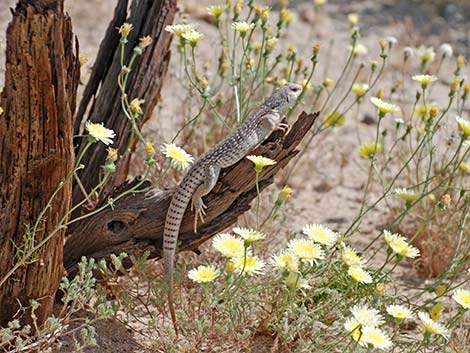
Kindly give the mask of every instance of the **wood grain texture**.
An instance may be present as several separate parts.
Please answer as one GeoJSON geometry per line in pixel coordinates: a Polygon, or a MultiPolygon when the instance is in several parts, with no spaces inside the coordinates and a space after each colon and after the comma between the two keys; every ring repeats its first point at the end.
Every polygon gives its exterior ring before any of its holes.
{"type": "MultiPolygon", "coordinates": [[[[115,203],[113,209],[109,208],[81,222],[67,239],[64,249],[64,262],[70,276],[75,273],[77,263],[82,256],[93,257],[97,259],[108,258],[110,254],[124,252],[138,256],[149,250],[153,259],[161,257],[164,224],[167,210],[173,190],[160,191],[153,189],[146,192],[127,196],[115,203]]],[[[198,234],[193,234],[193,213],[188,209],[184,216],[179,236],[180,250],[196,250],[198,246],[219,232],[235,223],[238,217],[249,209],[251,202],[256,196],[254,165],[249,161],[244,159],[233,166],[222,170],[219,180],[212,192],[204,198],[207,208],[206,222],[200,226],[198,234]]],[[[250,154],[263,155],[276,160],[277,164],[264,170],[260,177],[260,186],[262,190],[273,182],[273,176],[283,168],[297,153],[296,147],[310,130],[319,113],[311,114],[302,113],[287,134],[279,130],[274,131],[263,144],[250,154]]],[[[124,183],[114,191],[116,195],[130,188],[134,183],[124,183]]],[[[150,187],[146,183],[143,188],[150,187]]]]}
{"type": "MultiPolygon", "coordinates": [[[[145,100],[140,127],[150,118],[151,114],[159,99],[170,57],[171,34],[164,31],[165,26],[172,23],[176,8],[176,0],[133,0],[130,6],[127,0],[119,0],[116,8],[114,17],[109,26],[97,56],[90,79],[84,92],[78,111],[74,129],[77,136],[81,133],[81,127],[84,120],[100,123],[115,131],[117,135],[113,147],[118,148],[119,153],[122,157],[117,163],[116,170],[110,181],[103,189],[100,195],[100,200],[106,199],[115,186],[123,182],[127,177],[130,161],[137,139],[131,140],[131,124],[122,111],[120,99],[121,95],[117,82],[118,75],[121,71],[120,62],[120,37],[116,29],[126,22],[131,23],[133,28],[128,37],[129,41],[124,52],[125,62],[129,61],[133,49],[141,37],[149,35],[153,40],[151,45],[135,61],[128,79],[127,92],[129,99],[137,98],[145,100]]],[[[99,182],[101,169],[107,155],[107,147],[103,144],[97,144],[86,153],[82,161],[85,167],[79,172],[84,188],[88,191],[99,182]]],[[[73,186],[73,204],[79,203],[83,198],[83,194],[77,184],[73,186]]],[[[77,156],[86,144],[86,140],[76,141],[76,150],[77,156]]],[[[81,209],[73,215],[74,218],[87,210],[81,209]]]]}
{"type": "MultiPolygon", "coordinates": [[[[22,246],[27,223],[32,226],[58,186],[71,172],[74,154],[72,145],[73,117],[79,75],[78,48],[73,47],[74,40],[70,19],[63,13],[63,1],[50,2],[46,1],[38,2],[33,6],[26,1],[19,1],[7,32],[6,70],[5,85],[0,104],[5,110],[0,119],[0,279],[9,271],[17,260],[17,248],[22,246]]],[[[61,230],[43,246],[30,263],[19,268],[0,288],[0,325],[11,319],[21,305],[29,306],[29,298],[37,298],[41,305],[36,314],[41,323],[51,310],[57,286],[64,273],[63,262],[63,238],[65,230],[61,230]]],[[[39,226],[34,240],[36,245],[56,227],[69,208],[71,200],[71,187],[68,183],[56,196],[39,226]]]]}

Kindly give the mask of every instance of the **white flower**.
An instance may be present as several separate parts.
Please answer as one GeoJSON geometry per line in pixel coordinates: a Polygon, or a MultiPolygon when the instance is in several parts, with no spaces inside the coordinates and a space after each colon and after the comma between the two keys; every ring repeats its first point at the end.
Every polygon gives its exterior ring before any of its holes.
{"type": "Polygon", "coordinates": [[[93,123],[89,121],[88,120],[85,124],[85,129],[89,132],[90,136],[94,138],[95,140],[100,141],[106,145],[112,144],[113,142],[113,138],[115,137],[115,133],[114,131],[103,126],[103,124],[95,123],[93,123]]]}
{"type": "Polygon", "coordinates": [[[286,250],[277,255],[273,255],[272,258],[272,262],[274,266],[283,271],[294,272],[298,272],[299,264],[298,260],[291,251],[286,250]]]}
{"type": "Polygon", "coordinates": [[[265,234],[256,230],[238,227],[236,227],[232,229],[234,233],[242,237],[246,242],[251,243],[260,240],[264,239],[266,236],[265,234]]]}
{"type": "Polygon", "coordinates": [[[191,31],[196,29],[196,26],[193,24],[175,24],[173,25],[168,25],[165,27],[165,31],[169,32],[179,37],[183,37],[181,36],[186,32],[191,31]]]}
{"type": "Polygon", "coordinates": [[[187,31],[182,34],[182,38],[186,39],[187,40],[193,45],[194,45],[200,40],[204,37],[204,35],[196,30],[192,29],[187,31]]]}
{"type": "Polygon", "coordinates": [[[371,97],[370,100],[378,109],[381,113],[385,114],[386,113],[396,112],[399,111],[399,107],[396,105],[382,101],[382,100],[376,97],[371,97]]]}
{"type": "Polygon", "coordinates": [[[373,280],[369,273],[365,270],[360,267],[356,266],[350,266],[348,270],[348,274],[355,280],[358,282],[368,284],[373,282],[373,280]]]}
{"type": "Polygon", "coordinates": [[[412,313],[410,309],[402,305],[389,305],[386,309],[387,313],[394,317],[394,318],[401,319],[407,319],[413,317],[412,313]]]}
{"type": "Polygon", "coordinates": [[[359,56],[366,55],[368,51],[367,47],[365,45],[358,43],[354,46],[354,47],[350,45],[349,47],[349,51],[355,56],[359,56]]]}
{"type": "Polygon", "coordinates": [[[470,136],[470,121],[467,120],[458,116],[457,115],[456,119],[458,126],[465,136],[470,136]]]}
{"type": "Polygon", "coordinates": [[[389,336],[382,330],[376,327],[366,326],[362,328],[362,333],[363,339],[361,343],[364,346],[371,345],[376,348],[383,350],[387,350],[392,347],[392,342],[389,336]]]}
{"type": "Polygon", "coordinates": [[[263,269],[265,266],[265,262],[262,260],[254,256],[249,256],[245,257],[240,257],[234,258],[230,261],[234,266],[236,272],[250,275],[259,274],[263,274],[263,269]]]}
{"type": "Polygon", "coordinates": [[[329,247],[333,246],[336,242],[339,236],[339,234],[324,226],[319,224],[309,224],[304,227],[302,231],[306,235],[311,239],[316,242],[329,247]]]}
{"type": "Polygon", "coordinates": [[[422,312],[418,312],[418,316],[421,321],[426,332],[430,334],[435,334],[443,336],[446,340],[448,340],[450,335],[450,331],[443,325],[431,319],[428,313],[422,312]]]}
{"type": "Polygon", "coordinates": [[[355,305],[351,310],[352,315],[357,322],[363,326],[377,327],[383,324],[385,319],[380,315],[378,310],[369,308],[365,305],[355,305]]]}
{"type": "Polygon", "coordinates": [[[229,234],[224,233],[218,235],[213,239],[212,246],[217,250],[227,257],[240,257],[244,256],[245,251],[244,242],[240,239],[233,236],[229,234]]]}
{"type": "Polygon", "coordinates": [[[397,233],[393,234],[387,230],[384,230],[384,237],[385,241],[394,252],[399,255],[405,257],[413,258],[418,257],[420,253],[418,249],[408,243],[406,239],[402,236],[397,233]]]}
{"type": "Polygon", "coordinates": [[[438,51],[441,55],[445,57],[449,57],[453,55],[453,49],[451,45],[447,43],[443,43],[439,48],[438,51]]]}
{"type": "Polygon", "coordinates": [[[187,168],[195,159],[183,149],[177,146],[173,143],[169,144],[165,144],[161,146],[161,151],[166,157],[171,159],[171,165],[175,167],[183,170],[187,168]]]}
{"type": "Polygon", "coordinates": [[[465,309],[470,309],[470,291],[468,290],[460,289],[456,289],[453,294],[452,298],[465,309]]]}
{"type": "Polygon", "coordinates": [[[320,245],[316,244],[314,241],[305,239],[294,239],[289,242],[288,247],[296,257],[303,261],[305,261],[311,264],[319,259],[323,259],[325,255],[323,250],[321,249],[320,245]]]}
{"type": "Polygon", "coordinates": [[[434,75],[415,75],[411,77],[413,78],[412,79],[418,82],[425,88],[428,84],[438,80],[438,78],[434,75]]]}
{"type": "Polygon", "coordinates": [[[232,25],[233,30],[240,32],[243,36],[248,30],[254,29],[255,25],[254,23],[249,24],[245,21],[240,21],[242,22],[234,22],[232,25]]]}
{"type": "Polygon", "coordinates": [[[205,283],[210,282],[217,278],[219,274],[219,272],[214,265],[209,265],[211,266],[200,266],[189,271],[188,273],[188,277],[195,282],[200,283],[205,283]]]}

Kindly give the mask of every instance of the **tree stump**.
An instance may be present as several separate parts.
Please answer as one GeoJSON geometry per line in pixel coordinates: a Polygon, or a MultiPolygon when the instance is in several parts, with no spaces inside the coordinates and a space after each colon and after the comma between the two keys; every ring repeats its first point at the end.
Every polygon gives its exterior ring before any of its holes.
{"type": "MultiPolygon", "coordinates": [[[[73,122],[77,87],[79,80],[78,48],[73,47],[74,40],[70,18],[63,13],[63,1],[19,1],[7,31],[6,73],[5,86],[1,99],[4,111],[0,118],[0,281],[19,260],[21,251],[25,249],[25,234],[32,228],[54,192],[72,171],[74,156],[72,144],[73,122]]],[[[28,260],[0,285],[0,326],[13,318],[20,306],[29,307],[29,298],[36,298],[41,305],[35,313],[40,324],[51,311],[56,289],[65,272],[63,266],[63,240],[65,229],[61,229],[28,260]]],[[[30,239],[30,245],[36,245],[53,231],[70,208],[71,198],[71,183],[66,183],[55,196],[38,224],[34,239],[30,239]]]]}

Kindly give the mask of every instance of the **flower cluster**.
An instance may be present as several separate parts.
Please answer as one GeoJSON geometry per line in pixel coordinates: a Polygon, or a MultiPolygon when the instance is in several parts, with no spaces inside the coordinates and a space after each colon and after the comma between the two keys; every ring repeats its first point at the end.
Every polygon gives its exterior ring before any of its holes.
{"type": "Polygon", "coordinates": [[[408,243],[406,239],[402,236],[396,233],[392,234],[389,230],[384,230],[384,237],[385,241],[392,251],[401,257],[406,257],[413,258],[418,257],[420,253],[418,249],[408,243]]]}
{"type": "Polygon", "coordinates": [[[373,282],[372,276],[368,272],[368,271],[364,269],[365,261],[357,254],[356,250],[350,247],[343,243],[342,245],[343,247],[341,256],[343,261],[348,267],[348,275],[352,277],[356,281],[360,283],[369,284],[373,282]]]}
{"type": "Polygon", "coordinates": [[[378,310],[369,308],[365,305],[355,305],[351,310],[352,317],[348,318],[345,323],[344,326],[346,330],[351,336],[355,340],[362,346],[367,347],[370,345],[375,348],[383,350],[389,350],[392,346],[392,341],[388,334],[382,329],[379,327],[385,322],[382,316],[380,315],[378,310]]]}

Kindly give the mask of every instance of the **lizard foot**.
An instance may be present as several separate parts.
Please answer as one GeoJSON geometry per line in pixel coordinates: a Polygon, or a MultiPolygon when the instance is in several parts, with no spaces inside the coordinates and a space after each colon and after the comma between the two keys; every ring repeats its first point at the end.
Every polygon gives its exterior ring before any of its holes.
{"type": "Polygon", "coordinates": [[[201,222],[204,223],[204,217],[206,214],[205,210],[206,206],[203,202],[202,198],[192,199],[191,210],[195,211],[194,222],[194,233],[197,233],[197,230],[198,218],[200,218],[201,222]]]}
{"type": "Polygon", "coordinates": [[[288,131],[289,127],[290,126],[286,123],[279,123],[277,127],[277,130],[279,130],[283,132],[284,134],[288,131]]]}

